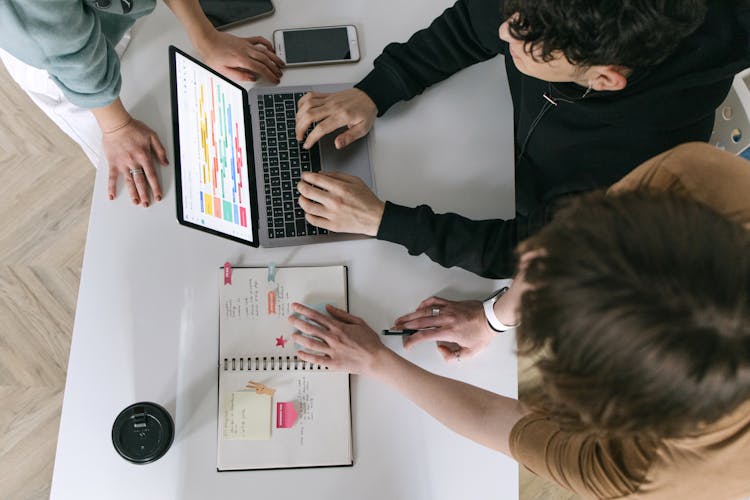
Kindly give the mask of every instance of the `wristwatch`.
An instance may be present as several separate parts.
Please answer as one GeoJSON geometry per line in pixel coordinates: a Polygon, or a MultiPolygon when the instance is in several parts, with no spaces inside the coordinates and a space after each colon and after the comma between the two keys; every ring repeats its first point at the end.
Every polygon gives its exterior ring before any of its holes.
{"type": "Polygon", "coordinates": [[[510,289],[507,287],[503,287],[485,300],[483,302],[484,315],[490,328],[497,333],[501,333],[516,327],[519,323],[512,325],[507,325],[500,321],[495,314],[494,309],[494,303],[510,289]]]}

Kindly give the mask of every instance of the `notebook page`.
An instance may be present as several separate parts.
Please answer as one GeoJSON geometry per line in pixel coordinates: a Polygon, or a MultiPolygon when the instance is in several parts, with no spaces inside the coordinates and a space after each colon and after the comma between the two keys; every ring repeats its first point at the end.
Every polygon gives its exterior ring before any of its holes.
{"type": "MultiPolygon", "coordinates": [[[[219,444],[217,465],[219,470],[258,469],[295,467],[348,465],[352,464],[351,441],[351,423],[348,374],[329,372],[308,372],[296,371],[279,373],[245,372],[235,371],[222,374],[219,394],[232,394],[238,391],[244,391],[248,381],[261,383],[275,390],[272,398],[270,428],[262,429],[270,434],[269,439],[221,439],[225,431],[223,426],[227,397],[219,400],[219,444]],[[296,418],[292,421],[281,422],[279,413],[286,403],[293,405],[296,418]]],[[[258,408],[258,412],[264,412],[265,408],[258,408]]],[[[257,433],[261,429],[253,429],[257,433]]]]}
{"type": "Polygon", "coordinates": [[[291,338],[293,329],[287,321],[292,301],[312,306],[330,303],[347,311],[346,280],[346,268],[342,266],[325,267],[304,267],[276,268],[273,282],[268,280],[268,268],[232,268],[231,283],[225,283],[223,271],[219,273],[220,309],[220,361],[226,358],[248,356],[294,356],[297,350],[291,338]]]}

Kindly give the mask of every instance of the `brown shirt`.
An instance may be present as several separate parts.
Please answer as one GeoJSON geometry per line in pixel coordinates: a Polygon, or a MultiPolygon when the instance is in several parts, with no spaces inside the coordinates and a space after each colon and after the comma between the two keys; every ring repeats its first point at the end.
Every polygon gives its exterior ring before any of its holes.
{"type": "MultiPolygon", "coordinates": [[[[551,480],[586,498],[675,499],[736,499],[750,496],[750,400],[718,421],[698,428],[693,434],[676,439],[652,440],[638,437],[619,439],[583,432],[567,432],[546,415],[529,414],[514,425],[510,437],[510,450],[516,460],[538,475],[551,480]]],[[[687,195],[750,228],[750,162],[702,143],[689,143],[675,148],[644,163],[611,188],[610,193],[635,189],[654,189],[677,192],[687,195]]]]}

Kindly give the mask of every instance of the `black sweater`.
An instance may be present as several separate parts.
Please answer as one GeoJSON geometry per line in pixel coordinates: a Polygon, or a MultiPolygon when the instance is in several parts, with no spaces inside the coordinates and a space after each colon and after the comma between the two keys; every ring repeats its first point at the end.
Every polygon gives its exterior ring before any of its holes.
{"type": "MultiPolygon", "coordinates": [[[[712,0],[704,25],[682,42],[674,54],[656,68],[634,70],[625,89],[615,92],[595,92],[578,101],[586,89],[572,83],[548,83],[520,73],[509,56],[504,60],[514,107],[516,219],[474,221],[453,213],[436,214],[426,205],[411,208],[387,202],[377,238],[404,245],[413,256],[424,253],[444,267],[458,266],[487,277],[509,277],[515,268],[513,251],[517,243],[540,228],[550,218],[556,204],[567,196],[610,186],[643,161],[681,143],[691,141],[707,141],[712,131],[715,109],[727,95],[734,75],[749,65],[750,1],[712,0]],[[554,97],[573,96],[572,103],[560,101],[554,107],[541,96],[546,92],[554,97]],[[542,117],[532,130],[531,123],[542,113],[542,117]]],[[[416,33],[405,43],[390,43],[374,63],[374,69],[356,86],[373,98],[380,116],[399,100],[408,100],[466,67],[504,53],[508,45],[497,37],[502,21],[502,0],[459,0],[426,28],[416,33]]]]}

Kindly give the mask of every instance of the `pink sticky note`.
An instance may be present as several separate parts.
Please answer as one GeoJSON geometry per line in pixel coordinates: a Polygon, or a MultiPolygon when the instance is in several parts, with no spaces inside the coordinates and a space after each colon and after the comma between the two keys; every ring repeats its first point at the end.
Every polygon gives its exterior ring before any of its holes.
{"type": "Polygon", "coordinates": [[[276,428],[292,428],[297,418],[297,412],[294,406],[293,402],[277,402],[276,407],[276,428]]]}
{"type": "Polygon", "coordinates": [[[231,285],[232,267],[230,263],[228,262],[227,261],[224,265],[224,285],[228,285],[227,284],[231,285]]]}

